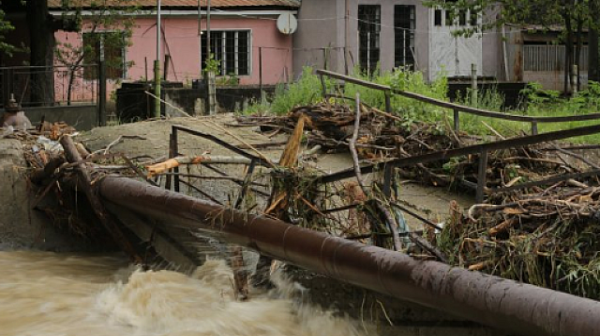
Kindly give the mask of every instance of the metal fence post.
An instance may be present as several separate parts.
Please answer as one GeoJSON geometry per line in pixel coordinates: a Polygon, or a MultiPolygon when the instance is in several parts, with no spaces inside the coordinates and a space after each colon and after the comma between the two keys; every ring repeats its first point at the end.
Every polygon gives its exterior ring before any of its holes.
{"type": "Polygon", "coordinates": [[[538,126],[536,121],[532,121],[531,124],[531,131],[532,135],[537,135],[538,133],[538,126]]]}
{"type": "Polygon", "coordinates": [[[325,77],[321,74],[319,74],[320,81],[322,86],[322,92],[323,98],[326,98],[327,94],[327,90],[326,85],[324,78],[325,77]]]}
{"type": "Polygon", "coordinates": [[[484,199],[485,188],[486,184],[486,175],[488,159],[488,150],[482,150],[479,157],[478,174],[477,186],[476,193],[476,203],[482,203],[484,199]]]}
{"type": "Polygon", "coordinates": [[[105,61],[101,58],[98,64],[99,81],[98,96],[98,120],[99,126],[106,126],[107,115],[106,114],[106,103],[107,89],[106,70],[106,66],[105,61]]]}
{"type": "Polygon", "coordinates": [[[578,92],[578,66],[575,64],[572,65],[571,74],[571,91],[573,96],[576,96],[578,92]]]}
{"type": "MultiPolygon", "coordinates": [[[[171,157],[176,157],[179,155],[178,148],[178,133],[177,128],[172,127],[173,147],[173,156],[171,157]]],[[[180,192],[180,184],[179,167],[175,167],[174,170],[175,175],[174,176],[174,187],[176,192],[180,192]]]]}
{"type": "Polygon", "coordinates": [[[386,112],[390,113],[392,112],[391,99],[391,94],[389,90],[385,90],[387,91],[384,91],[385,94],[385,98],[386,112]]]}
{"type": "Polygon", "coordinates": [[[459,131],[460,127],[460,123],[459,116],[460,112],[458,109],[454,109],[453,112],[454,131],[457,132],[459,131]]]}

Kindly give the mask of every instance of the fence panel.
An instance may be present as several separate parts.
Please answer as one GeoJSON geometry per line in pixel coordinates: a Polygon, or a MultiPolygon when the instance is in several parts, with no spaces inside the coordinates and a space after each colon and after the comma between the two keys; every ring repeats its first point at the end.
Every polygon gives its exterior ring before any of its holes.
{"type": "MultiPolygon", "coordinates": [[[[565,45],[523,45],[523,59],[524,71],[564,71],[565,55],[565,45]]],[[[578,64],[581,71],[587,71],[588,67],[588,46],[582,46],[581,53],[578,64]]]]}

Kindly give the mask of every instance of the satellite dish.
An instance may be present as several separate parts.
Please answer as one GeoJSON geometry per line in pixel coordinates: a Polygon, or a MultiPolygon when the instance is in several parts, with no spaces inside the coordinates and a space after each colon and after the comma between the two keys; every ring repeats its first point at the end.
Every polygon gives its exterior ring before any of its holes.
{"type": "Polygon", "coordinates": [[[287,35],[293,34],[297,29],[298,24],[296,19],[294,15],[290,12],[288,12],[280,15],[277,20],[277,27],[280,32],[287,35]]]}

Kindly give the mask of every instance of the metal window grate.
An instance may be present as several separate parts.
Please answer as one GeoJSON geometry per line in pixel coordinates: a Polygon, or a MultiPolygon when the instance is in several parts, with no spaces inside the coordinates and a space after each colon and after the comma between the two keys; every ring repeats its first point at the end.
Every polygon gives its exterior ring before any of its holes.
{"type": "Polygon", "coordinates": [[[380,59],[380,39],[381,17],[381,5],[358,5],[358,17],[359,21],[358,25],[359,41],[359,57],[361,69],[362,69],[370,73],[375,70],[380,59]]]}
{"type": "MultiPolygon", "coordinates": [[[[106,65],[106,79],[116,79],[125,78],[126,73],[125,52],[125,41],[123,33],[119,32],[99,32],[95,33],[83,33],[83,43],[84,63],[89,64],[97,64],[100,53],[104,53],[104,58],[106,65]]],[[[86,67],[84,73],[84,78],[88,80],[94,80],[98,79],[98,75],[97,68],[93,67],[86,67]]]]}
{"type": "MultiPolygon", "coordinates": [[[[211,31],[211,52],[216,60],[220,62],[218,74],[222,76],[231,75],[250,75],[250,31],[246,30],[225,30],[223,31],[211,31]]],[[[207,44],[206,31],[202,35],[202,60],[207,60],[207,44]]]]}
{"type": "Polygon", "coordinates": [[[414,33],[416,25],[415,5],[396,5],[394,8],[395,43],[395,66],[414,66],[415,61],[414,52],[415,38],[414,33]]]}
{"type": "MultiPolygon", "coordinates": [[[[565,45],[523,45],[523,59],[524,71],[564,71],[565,63],[565,45]]],[[[588,46],[583,46],[578,64],[581,71],[588,71],[588,46]]]]}

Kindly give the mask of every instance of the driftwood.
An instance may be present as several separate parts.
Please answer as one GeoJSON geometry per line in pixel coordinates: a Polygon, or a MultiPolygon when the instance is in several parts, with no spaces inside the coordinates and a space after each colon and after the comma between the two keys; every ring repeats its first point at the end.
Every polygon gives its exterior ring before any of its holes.
{"type": "MultiPolygon", "coordinates": [[[[289,138],[279,161],[280,168],[293,168],[297,166],[299,151],[305,125],[305,118],[301,116],[292,134],[289,138]]],[[[289,221],[287,217],[286,212],[288,205],[288,196],[286,190],[280,185],[276,183],[272,188],[270,200],[263,214],[276,218],[281,219],[285,221],[289,221]]],[[[253,280],[254,286],[270,286],[269,276],[273,262],[272,258],[262,255],[259,259],[256,271],[253,280]]]]}
{"type": "Polygon", "coordinates": [[[188,165],[208,163],[223,164],[238,164],[249,165],[252,161],[247,158],[239,156],[228,156],[206,155],[202,155],[198,156],[180,156],[166,160],[161,162],[146,166],[147,174],[150,177],[164,173],[174,168],[184,165],[188,165]]]}
{"type": "MultiPolygon", "coordinates": [[[[93,191],[91,187],[92,181],[88,171],[83,163],[79,163],[74,167],[80,180],[78,184],[85,194],[97,218],[112,236],[116,243],[132,258],[134,262],[141,264],[143,260],[137,253],[131,244],[117,225],[110,217],[108,213],[104,208],[100,200],[93,191]]],[[[68,136],[65,136],[59,140],[64,149],[66,160],[71,163],[82,161],[82,159],[72,139],[68,136]]]]}

